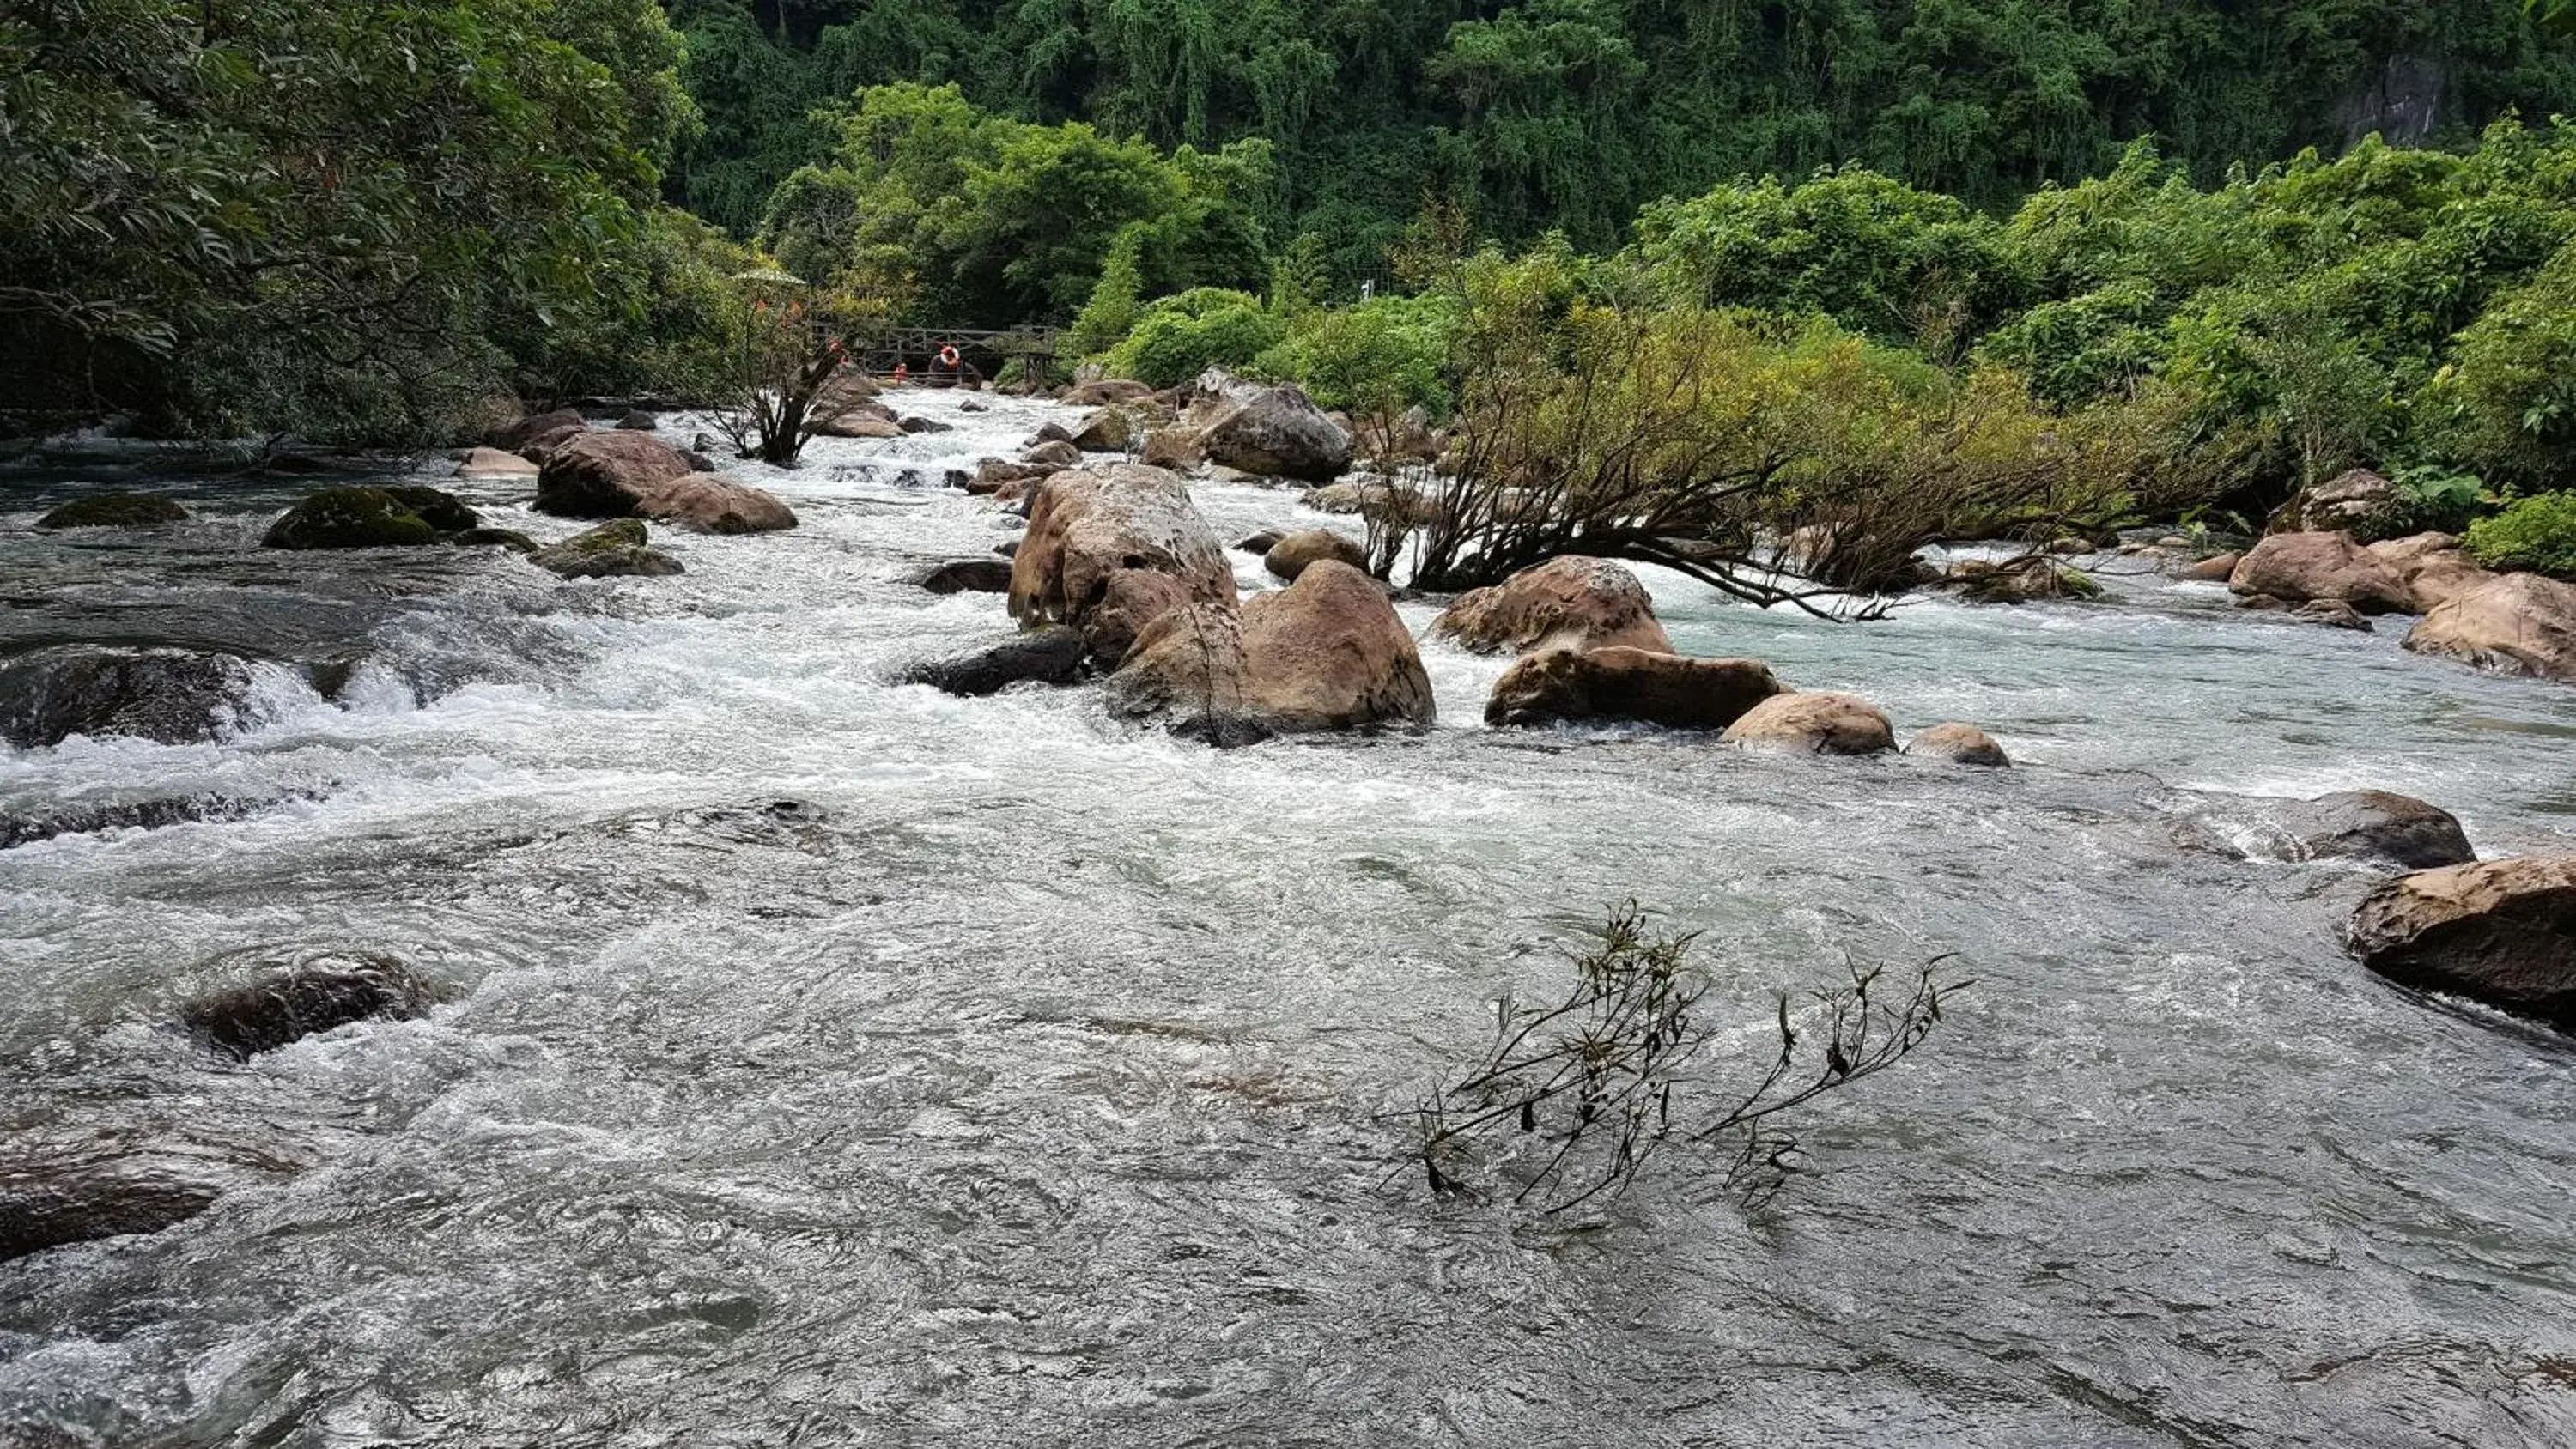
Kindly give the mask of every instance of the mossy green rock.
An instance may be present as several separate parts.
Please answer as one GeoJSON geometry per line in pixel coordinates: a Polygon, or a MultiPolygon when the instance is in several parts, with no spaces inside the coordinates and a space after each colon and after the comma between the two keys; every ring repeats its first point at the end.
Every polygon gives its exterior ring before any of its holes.
{"type": "Polygon", "coordinates": [[[323,489],[306,497],[273,524],[262,541],[267,548],[316,549],[428,545],[439,542],[442,533],[474,528],[479,522],[473,512],[451,496],[429,488],[350,486],[323,489]],[[444,529],[422,510],[454,526],[444,529]]]}
{"type": "Polygon", "coordinates": [[[453,495],[439,489],[420,485],[389,485],[383,490],[440,533],[456,533],[478,528],[482,522],[475,511],[453,495]]]}
{"type": "Polygon", "coordinates": [[[66,503],[43,516],[35,526],[41,530],[101,527],[147,527],[179,522],[190,516],[185,508],[169,498],[153,494],[120,492],[95,495],[66,503]]]}
{"type": "Polygon", "coordinates": [[[565,578],[590,578],[620,576],[658,577],[685,572],[678,559],[648,546],[648,530],[641,520],[619,518],[538,551],[529,561],[565,578]]]}

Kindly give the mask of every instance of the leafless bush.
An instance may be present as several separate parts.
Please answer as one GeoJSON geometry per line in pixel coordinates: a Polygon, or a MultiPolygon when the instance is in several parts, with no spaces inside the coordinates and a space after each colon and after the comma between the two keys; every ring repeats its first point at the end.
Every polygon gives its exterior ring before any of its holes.
{"type": "Polygon", "coordinates": [[[1422,1133],[1417,1157],[1435,1193],[1467,1193],[1483,1182],[1552,1218],[1624,1193],[1644,1166],[1672,1142],[1708,1152],[1723,1184],[1759,1196],[1775,1189],[1796,1147],[1780,1119],[1824,1094],[1874,1075],[1912,1054],[1942,1021],[1946,1000],[1973,983],[1939,979],[1946,956],[1901,973],[1851,964],[1842,983],[1778,1001],[1772,1045],[1731,1082],[1713,1047],[1718,1035],[1700,1012],[1708,983],[1688,962],[1695,935],[1655,935],[1634,902],[1610,915],[1599,947],[1575,960],[1576,981],[1564,1002],[1542,1010],[1501,1003],[1496,1042],[1464,1076],[1429,1095],[1412,1114],[1422,1133]]]}

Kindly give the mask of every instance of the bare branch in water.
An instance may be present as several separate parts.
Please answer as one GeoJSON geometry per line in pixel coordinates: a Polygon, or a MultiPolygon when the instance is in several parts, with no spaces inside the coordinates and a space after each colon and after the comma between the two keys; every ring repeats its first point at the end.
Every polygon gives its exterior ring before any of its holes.
{"type": "Polygon", "coordinates": [[[1555,1216],[1621,1196],[1644,1167],[1671,1144],[1712,1150],[1726,1184],[1757,1199],[1776,1191],[1798,1147],[1779,1119],[1829,1092],[1876,1075],[1915,1051],[1942,1021],[1946,999],[1973,983],[1939,979],[1948,957],[1935,958],[1907,974],[1847,961],[1841,984],[1778,1001],[1772,1041],[1749,1085],[1713,1081],[1713,1031],[1699,1010],[1708,982],[1688,962],[1696,936],[1652,934],[1645,913],[1632,901],[1609,916],[1598,948],[1575,959],[1575,984],[1564,1001],[1546,1009],[1525,1009],[1507,998],[1498,1007],[1496,1042],[1466,1074],[1428,1095],[1412,1113],[1423,1134],[1416,1153],[1435,1192],[1458,1193],[1482,1178],[1510,1191],[1512,1202],[1555,1216]]]}

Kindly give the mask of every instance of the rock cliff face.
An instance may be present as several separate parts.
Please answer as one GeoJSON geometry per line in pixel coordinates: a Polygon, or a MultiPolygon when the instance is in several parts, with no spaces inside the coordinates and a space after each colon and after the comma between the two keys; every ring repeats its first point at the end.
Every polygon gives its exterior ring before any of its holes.
{"type": "Polygon", "coordinates": [[[2348,93],[2335,108],[2333,122],[2346,147],[2376,133],[2392,146],[2419,146],[2429,139],[2455,111],[2456,64],[2448,59],[2421,55],[2391,55],[2370,81],[2348,93]]]}

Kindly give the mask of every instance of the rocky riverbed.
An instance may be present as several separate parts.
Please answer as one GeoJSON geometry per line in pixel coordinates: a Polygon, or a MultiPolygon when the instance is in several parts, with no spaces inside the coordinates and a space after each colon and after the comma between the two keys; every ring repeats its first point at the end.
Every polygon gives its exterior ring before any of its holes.
{"type": "MultiPolygon", "coordinates": [[[[534,511],[535,480],[508,472],[288,479],[21,471],[0,483],[0,1103],[1,1193],[0,1444],[1318,1443],[2557,1445],[2576,1437],[2575,1051],[2543,1027],[2389,984],[2346,954],[2346,923],[2395,867],[2334,852],[2308,797],[2385,789],[2444,806],[2487,857],[2567,852],[2576,833],[2576,690],[2405,653],[2398,640],[2233,609],[2226,586],[2114,556],[2079,559],[2110,597],[1997,608],[1926,596],[1867,626],[1750,609],[1670,573],[1639,568],[1659,628],[1683,654],[1760,662],[1789,690],[1864,698],[1905,738],[1945,720],[1981,725],[2013,763],[1981,770],[1929,752],[1845,758],[1733,749],[1718,734],[1588,718],[1488,726],[1487,702],[1514,660],[1434,630],[1442,600],[1397,600],[1430,696],[1377,733],[1288,734],[1227,751],[1123,713],[1100,685],[959,695],[907,680],[1014,633],[990,569],[940,572],[1022,537],[1013,513],[948,485],[1077,409],[917,391],[898,405],[949,430],[817,440],[797,471],[728,466],[796,522],[754,535],[650,524],[649,547],[684,571],[565,579],[506,546],[263,550],[279,514],[326,482],[433,486],[540,547],[594,526],[534,511]],[[1674,1158],[1586,1231],[1424,1191],[1393,1113],[1487,1044],[1494,1000],[1559,992],[1584,927],[1630,897],[1699,932],[1711,1001],[1761,1050],[1773,991],[1949,952],[1977,983],[1921,1057],[1816,1109],[1798,1174],[1758,1208],[1674,1158]],[[172,494],[186,520],[39,531],[54,506],[111,488],[172,494]]],[[[1236,539],[1353,526],[1282,489],[1201,481],[1191,499],[1247,597],[1287,587],[1236,539]]]]}

